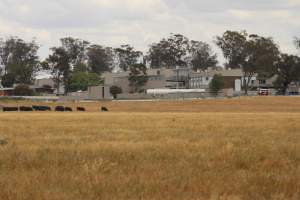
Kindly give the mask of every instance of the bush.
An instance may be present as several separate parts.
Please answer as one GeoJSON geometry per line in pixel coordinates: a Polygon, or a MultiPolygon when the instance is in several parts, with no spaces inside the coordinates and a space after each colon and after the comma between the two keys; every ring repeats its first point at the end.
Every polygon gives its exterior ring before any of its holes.
{"type": "Polygon", "coordinates": [[[13,87],[13,86],[15,82],[15,75],[10,73],[6,74],[1,77],[1,83],[3,87],[13,87]]]}
{"type": "Polygon", "coordinates": [[[77,72],[72,75],[70,82],[69,91],[72,92],[76,92],[80,90],[82,91],[86,91],[87,90],[89,86],[97,86],[102,84],[103,82],[103,81],[100,76],[94,73],[77,72]]]}
{"type": "Polygon", "coordinates": [[[216,97],[216,95],[217,97],[220,90],[221,90],[224,84],[223,78],[222,75],[214,75],[213,79],[212,80],[209,85],[210,92],[216,97]]]}
{"type": "Polygon", "coordinates": [[[117,97],[117,95],[122,93],[122,89],[120,87],[116,86],[112,86],[110,89],[110,92],[113,96],[115,100],[117,97]]]}
{"type": "Polygon", "coordinates": [[[14,91],[14,95],[17,96],[33,96],[33,90],[27,85],[19,85],[15,87],[14,91]]]}

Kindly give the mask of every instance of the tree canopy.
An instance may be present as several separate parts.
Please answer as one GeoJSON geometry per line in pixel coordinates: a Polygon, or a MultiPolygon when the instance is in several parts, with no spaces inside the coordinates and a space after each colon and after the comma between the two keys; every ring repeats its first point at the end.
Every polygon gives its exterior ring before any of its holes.
{"type": "Polygon", "coordinates": [[[140,63],[140,61],[142,58],[143,53],[140,51],[136,51],[133,46],[127,45],[121,45],[121,47],[115,49],[116,57],[116,58],[118,62],[118,68],[124,71],[128,71],[130,67],[136,64],[140,63]]]}
{"type": "Polygon", "coordinates": [[[103,81],[99,75],[95,73],[91,73],[80,72],[72,74],[70,81],[69,91],[72,92],[82,91],[86,91],[88,88],[88,86],[97,86],[104,82],[103,81]]]}
{"type": "Polygon", "coordinates": [[[228,62],[224,65],[228,68],[238,68],[243,70],[244,74],[244,85],[245,94],[247,94],[252,77],[257,73],[260,76],[265,76],[269,77],[274,75],[276,68],[276,64],[279,58],[280,52],[277,45],[274,42],[272,38],[259,36],[254,34],[250,35],[245,31],[238,32],[234,31],[226,31],[222,36],[218,36],[216,40],[216,45],[223,51],[223,55],[228,62]]]}
{"type": "Polygon", "coordinates": [[[211,47],[207,43],[199,41],[190,40],[186,37],[180,34],[171,34],[168,39],[163,38],[160,42],[152,44],[149,49],[146,59],[149,61],[151,68],[176,68],[177,66],[184,67],[191,67],[196,70],[201,69],[203,70],[209,68],[207,67],[212,67],[216,66],[217,62],[217,56],[212,51],[211,47]]]}
{"type": "Polygon", "coordinates": [[[104,47],[100,45],[91,45],[87,50],[88,65],[89,71],[93,73],[100,74],[104,72],[112,71],[114,62],[114,53],[113,48],[109,47],[104,47]]]}
{"type": "Polygon", "coordinates": [[[39,47],[34,40],[30,42],[26,42],[18,37],[11,37],[5,40],[0,38],[0,75],[4,75],[6,81],[10,82],[9,86],[15,83],[22,84],[30,84],[32,83],[37,71],[39,70],[39,58],[37,54],[39,47]],[[6,80],[9,78],[11,80],[6,80]]]}
{"type": "Polygon", "coordinates": [[[59,90],[60,88],[62,82],[66,88],[65,94],[66,93],[69,87],[71,70],[70,67],[70,58],[68,53],[64,48],[60,47],[56,47],[51,49],[51,53],[48,58],[44,61],[43,65],[44,69],[49,71],[51,73],[53,81],[54,81],[57,91],[58,95],[60,92],[59,90]]]}
{"type": "Polygon", "coordinates": [[[141,92],[141,89],[147,82],[148,81],[147,70],[146,66],[143,64],[135,64],[130,67],[130,71],[128,81],[129,79],[129,85],[132,89],[132,93],[141,92]]]}
{"type": "Polygon", "coordinates": [[[300,81],[300,57],[294,55],[282,54],[279,61],[276,66],[277,66],[277,70],[276,75],[277,73],[277,79],[274,84],[279,94],[286,94],[289,84],[295,81],[300,81]]]}

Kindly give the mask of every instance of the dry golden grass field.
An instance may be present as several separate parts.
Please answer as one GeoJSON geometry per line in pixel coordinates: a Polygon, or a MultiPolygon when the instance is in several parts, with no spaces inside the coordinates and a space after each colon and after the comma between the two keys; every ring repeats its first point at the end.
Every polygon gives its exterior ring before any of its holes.
{"type": "MultiPolygon", "coordinates": [[[[261,200],[300,200],[300,97],[257,97],[225,100],[174,101],[150,102],[119,102],[73,103],[65,104],[74,107],[79,105],[87,108],[88,112],[58,113],[52,112],[38,113],[0,113],[0,200],[139,200],[261,200]],[[111,112],[103,113],[98,111],[101,106],[106,106],[111,112]]],[[[0,102],[0,105],[32,105],[32,102],[0,102]]]]}

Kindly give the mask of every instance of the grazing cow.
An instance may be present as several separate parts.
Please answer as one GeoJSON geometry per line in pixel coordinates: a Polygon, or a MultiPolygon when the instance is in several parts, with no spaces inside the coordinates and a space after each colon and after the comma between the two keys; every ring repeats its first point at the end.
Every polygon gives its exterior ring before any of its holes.
{"type": "Polygon", "coordinates": [[[55,109],[55,111],[60,112],[64,112],[65,111],[65,107],[61,106],[56,106],[55,109]]]}
{"type": "Polygon", "coordinates": [[[105,107],[101,107],[101,111],[104,112],[108,112],[109,110],[105,107]]]}
{"type": "Polygon", "coordinates": [[[70,107],[65,107],[65,111],[72,112],[74,110],[70,107]]]}
{"type": "Polygon", "coordinates": [[[77,111],[81,111],[82,112],[86,111],[84,107],[77,107],[77,111]]]}
{"type": "Polygon", "coordinates": [[[51,108],[48,106],[39,106],[33,105],[32,108],[36,111],[51,111],[51,108]]]}
{"type": "Polygon", "coordinates": [[[3,112],[15,112],[19,110],[18,107],[3,107],[3,112]]]}
{"type": "Polygon", "coordinates": [[[22,106],[18,108],[20,109],[18,110],[25,112],[32,112],[33,110],[33,108],[31,107],[22,106]]]}

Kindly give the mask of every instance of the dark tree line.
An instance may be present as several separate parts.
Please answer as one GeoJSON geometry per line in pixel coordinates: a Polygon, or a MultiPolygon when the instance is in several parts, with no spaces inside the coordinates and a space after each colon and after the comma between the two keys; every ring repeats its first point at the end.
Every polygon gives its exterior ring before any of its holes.
{"type": "Polygon", "coordinates": [[[243,70],[244,74],[243,82],[245,92],[247,95],[251,81],[255,74],[257,74],[260,76],[268,76],[270,77],[274,75],[276,70],[276,65],[279,61],[280,53],[278,46],[274,42],[272,38],[267,38],[252,34],[249,34],[245,31],[240,32],[232,31],[226,31],[222,36],[218,36],[215,41],[217,46],[223,51],[224,56],[227,62],[224,67],[231,68],[238,68],[243,70]]]}
{"type": "Polygon", "coordinates": [[[21,39],[17,37],[11,37],[6,40],[0,39],[0,75],[2,75],[2,82],[3,86],[11,86],[16,83],[19,84],[30,84],[33,80],[36,74],[39,69],[39,57],[37,56],[37,52],[39,48],[37,44],[34,40],[30,42],[26,42],[21,39]]]}
{"type": "MultiPolygon", "coordinates": [[[[51,48],[49,56],[45,60],[41,61],[37,54],[39,47],[35,40],[27,42],[17,37],[12,37],[5,39],[0,39],[0,73],[2,85],[6,87],[11,87],[15,84],[31,84],[39,71],[44,70],[51,74],[57,89],[63,84],[68,92],[84,90],[90,85],[95,85],[99,84],[103,81],[100,77],[102,73],[114,71],[128,71],[130,77],[129,81],[133,92],[138,92],[141,88],[148,81],[146,70],[148,68],[168,68],[173,69],[177,67],[190,68],[195,70],[205,70],[209,67],[216,67],[218,63],[217,60],[217,54],[213,52],[212,47],[208,44],[201,41],[191,40],[183,35],[179,34],[172,34],[167,38],[163,38],[158,42],[150,45],[148,50],[145,55],[130,45],[123,45],[117,48],[108,47],[96,44],[91,44],[90,42],[72,37],[62,38],[60,46],[51,48]]],[[[215,42],[216,46],[221,49],[226,60],[225,68],[242,69],[244,73],[244,89],[246,94],[248,92],[250,83],[253,76],[257,74],[262,77],[270,77],[276,75],[277,79],[275,84],[280,93],[285,93],[289,83],[300,80],[300,60],[298,55],[290,55],[281,53],[278,46],[271,37],[265,37],[254,34],[249,34],[245,31],[227,31],[221,35],[216,37],[215,42]]],[[[300,39],[295,37],[295,45],[300,51],[300,39]]]]}
{"type": "Polygon", "coordinates": [[[199,70],[197,69],[203,70],[209,67],[215,67],[217,64],[217,54],[213,53],[211,47],[207,43],[199,41],[190,40],[186,37],[180,34],[172,34],[168,39],[163,38],[160,42],[150,45],[149,51],[146,58],[149,63],[151,68],[163,68],[161,67],[169,68],[176,68],[176,66],[185,67],[191,66],[195,70],[199,70]]]}

